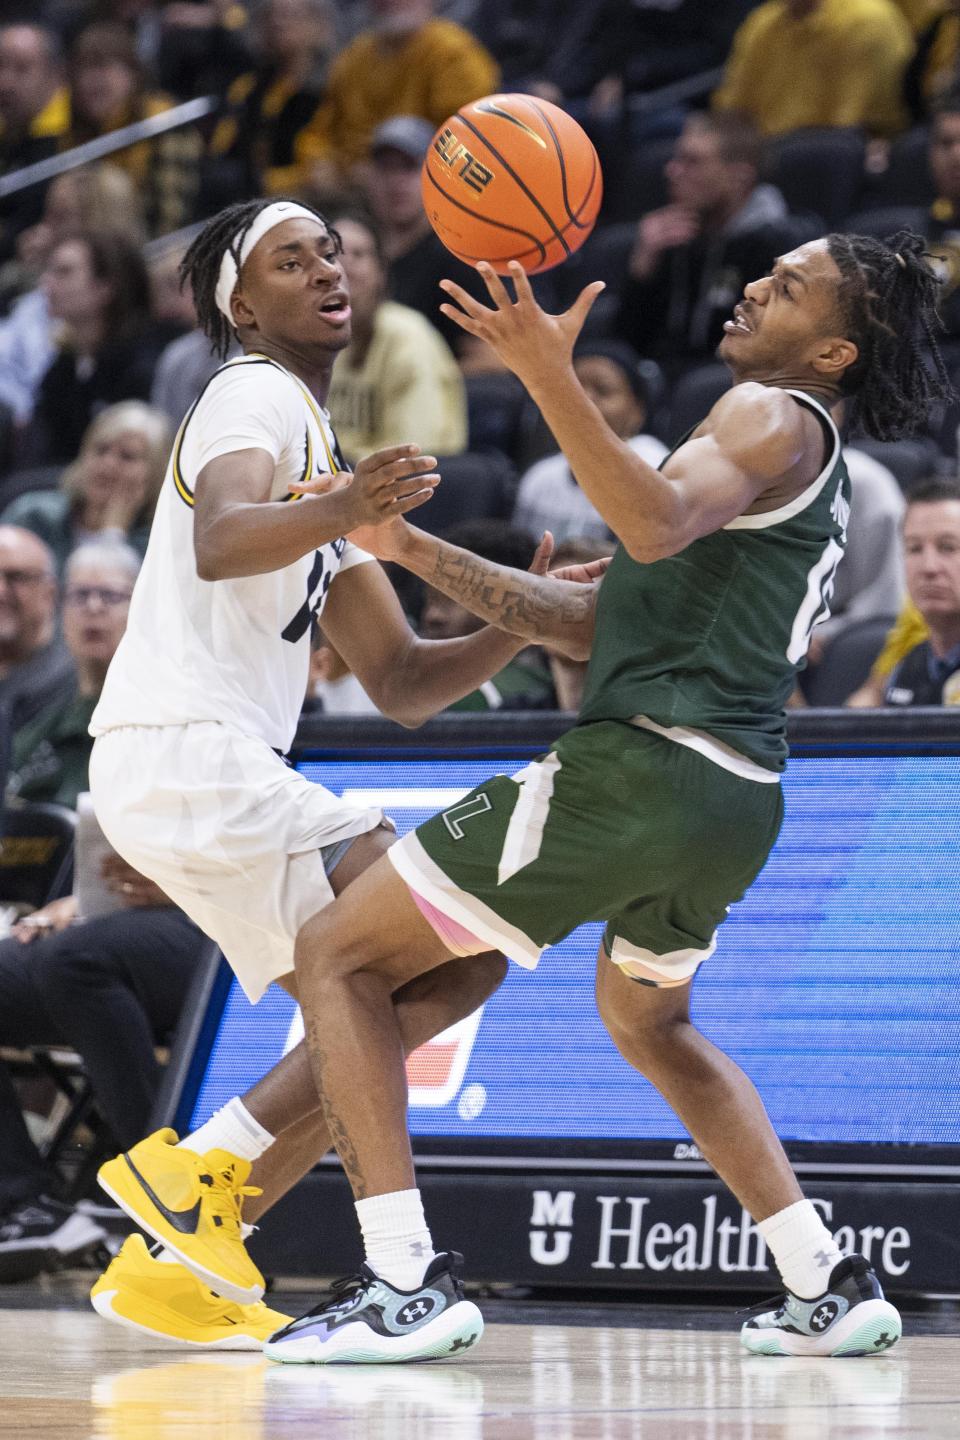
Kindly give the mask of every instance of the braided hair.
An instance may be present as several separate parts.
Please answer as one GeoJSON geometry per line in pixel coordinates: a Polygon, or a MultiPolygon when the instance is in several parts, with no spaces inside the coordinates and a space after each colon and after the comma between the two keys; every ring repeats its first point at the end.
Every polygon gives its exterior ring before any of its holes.
{"type": "Polygon", "coordinates": [[[272,196],[232,204],[219,212],[207,222],[188,248],[179,266],[181,289],[189,280],[200,328],[210,341],[213,351],[222,358],[226,356],[233,334],[233,328],[217,306],[216,293],[222,259],[227,252],[231,253],[239,269],[242,246],[250,227],[261,212],[279,200],[288,200],[312,212],[326,227],[336,241],[338,237],[330,228],[324,216],[312,206],[286,196],[272,196]]]}
{"type": "Polygon", "coordinates": [[[864,236],[833,233],[827,237],[828,249],[841,274],[839,300],[847,337],[857,345],[860,357],[844,373],[841,390],[852,399],[852,426],[879,440],[895,440],[920,428],[936,405],[956,399],[937,341],[937,332],[942,328],[937,309],[940,284],[927,261],[925,240],[906,229],[883,241],[864,236]]]}

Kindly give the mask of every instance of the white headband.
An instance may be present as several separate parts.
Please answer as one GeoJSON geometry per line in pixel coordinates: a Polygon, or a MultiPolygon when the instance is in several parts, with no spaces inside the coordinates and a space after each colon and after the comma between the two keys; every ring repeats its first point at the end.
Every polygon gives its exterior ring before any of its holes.
{"type": "Polygon", "coordinates": [[[260,212],[251,224],[244,238],[240,251],[240,262],[238,266],[229,247],[222,258],[215,294],[215,300],[218,308],[233,327],[234,324],[230,302],[239,277],[239,269],[245,262],[256,245],[271,229],[287,220],[303,217],[320,225],[319,217],[313,212],[300,205],[290,202],[275,202],[260,212]]]}

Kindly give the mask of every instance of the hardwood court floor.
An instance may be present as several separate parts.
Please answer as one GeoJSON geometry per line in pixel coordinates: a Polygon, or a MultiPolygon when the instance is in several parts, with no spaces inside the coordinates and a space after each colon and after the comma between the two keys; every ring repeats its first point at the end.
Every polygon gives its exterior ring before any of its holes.
{"type": "Polygon", "coordinates": [[[960,1336],[915,1334],[886,1356],[867,1359],[807,1361],[745,1356],[729,1330],[689,1329],[693,1317],[678,1321],[683,1328],[633,1328],[624,1325],[492,1324],[470,1360],[426,1366],[337,1368],[278,1366],[255,1355],[199,1353],[144,1342],[82,1308],[52,1308],[49,1294],[40,1300],[49,1308],[0,1308],[0,1434],[24,1440],[447,1440],[823,1440],[955,1440],[960,1432],[960,1336]]]}

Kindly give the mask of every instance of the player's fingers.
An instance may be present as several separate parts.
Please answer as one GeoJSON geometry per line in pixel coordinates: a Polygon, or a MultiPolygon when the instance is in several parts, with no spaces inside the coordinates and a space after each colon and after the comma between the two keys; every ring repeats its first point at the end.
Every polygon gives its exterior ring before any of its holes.
{"type": "Polygon", "coordinates": [[[496,307],[501,310],[511,307],[514,303],[501,278],[487,261],[480,261],[476,267],[496,307]]]}
{"type": "Polygon", "coordinates": [[[582,326],[590,310],[598,297],[606,287],[604,281],[595,281],[584,288],[567,312],[568,317],[578,331],[582,326]]]}
{"type": "Polygon", "coordinates": [[[433,472],[422,474],[396,481],[388,487],[384,487],[380,497],[384,501],[390,501],[398,497],[403,497],[415,493],[420,489],[426,486],[435,487],[440,481],[440,473],[433,472]]]}
{"type": "Polygon", "coordinates": [[[528,275],[520,263],[512,260],[509,265],[510,275],[516,288],[517,302],[521,304],[537,304],[528,275]]]}
{"type": "Polygon", "coordinates": [[[453,305],[442,304],[438,307],[440,312],[452,320],[463,330],[479,338],[485,338],[485,331],[482,321],[475,321],[453,305]]]}
{"type": "Polygon", "coordinates": [[[553,534],[549,531],[545,531],[543,536],[537,547],[536,551],[528,569],[530,573],[543,576],[547,573],[554,548],[553,534]]]}
{"type": "Polygon", "coordinates": [[[434,472],[438,463],[435,456],[415,456],[386,466],[371,477],[368,493],[375,494],[387,491],[401,482],[418,480],[434,472]]]}
{"type": "Polygon", "coordinates": [[[431,499],[434,491],[434,485],[426,489],[418,491],[415,494],[398,499],[393,502],[390,512],[392,515],[403,514],[422,505],[431,499]]]}
{"type": "Polygon", "coordinates": [[[439,282],[440,288],[458,304],[466,314],[475,319],[480,319],[493,313],[490,308],[483,305],[460,286],[450,280],[444,279],[439,282]]]}
{"type": "Polygon", "coordinates": [[[356,469],[357,473],[368,473],[396,463],[401,460],[420,455],[420,447],[413,442],[400,445],[385,448],[371,453],[358,462],[356,469]]]}

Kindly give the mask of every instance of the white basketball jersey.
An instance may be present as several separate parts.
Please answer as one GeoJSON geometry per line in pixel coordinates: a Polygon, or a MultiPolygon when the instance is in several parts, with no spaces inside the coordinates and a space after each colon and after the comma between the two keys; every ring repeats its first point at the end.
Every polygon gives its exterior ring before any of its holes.
{"type": "Polygon", "coordinates": [[[197,475],[213,458],[245,449],[260,448],[272,455],[276,468],[270,500],[296,503],[288,483],[343,468],[328,416],[294,375],[268,358],[250,354],[227,363],[211,379],[180,426],[159,500],[143,566],[134,590],[127,628],[112,662],[89,729],[94,736],[121,726],[166,726],[207,720],[227,723],[283,752],[292,744],[307,683],[312,618],[322,610],[328,589],[338,572],[372,558],[343,538],[325,545],[280,570],[247,577],[205,581],[197,575],[193,536],[193,491],[197,475]]]}

